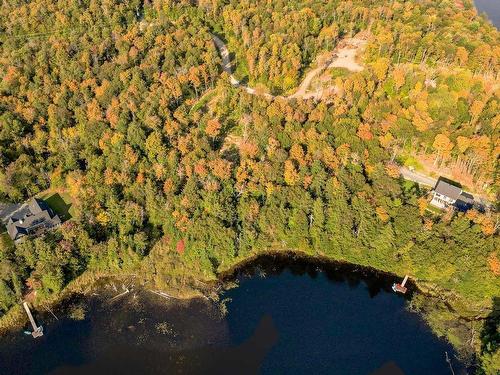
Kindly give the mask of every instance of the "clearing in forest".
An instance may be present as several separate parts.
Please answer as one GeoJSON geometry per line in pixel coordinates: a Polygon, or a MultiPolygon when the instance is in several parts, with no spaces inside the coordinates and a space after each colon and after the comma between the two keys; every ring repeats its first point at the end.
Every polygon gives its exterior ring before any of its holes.
{"type": "Polygon", "coordinates": [[[252,95],[261,95],[270,98],[277,98],[292,99],[296,98],[307,99],[313,98],[318,100],[327,94],[332,94],[336,92],[337,88],[327,80],[327,84],[313,91],[310,90],[311,83],[315,77],[326,69],[331,68],[341,68],[346,69],[351,72],[359,72],[365,68],[358,61],[359,56],[366,45],[368,36],[366,32],[362,32],[353,37],[341,40],[334,50],[330,53],[324,54],[316,59],[317,66],[308,72],[301,83],[293,94],[286,96],[275,96],[257,89],[244,85],[237,79],[233,75],[234,70],[229,51],[226,45],[219,37],[212,35],[215,44],[222,59],[222,67],[225,72],[229,74],[231,85],[243,88],[246,92],[252,95]]]}

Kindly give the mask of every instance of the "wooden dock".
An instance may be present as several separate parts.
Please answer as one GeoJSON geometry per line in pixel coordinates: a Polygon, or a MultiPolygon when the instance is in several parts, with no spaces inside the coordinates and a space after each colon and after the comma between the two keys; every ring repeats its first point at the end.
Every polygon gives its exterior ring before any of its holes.
{"type": "Polygon", "coordinates": [[[27,303],[28,302],[23,302],[23,306],[27,314],[31,324],[33,328],[33,332],[30,334],[35,338],[37,338],[43,336],[43,327],[41,326],[37,326],[37,325],[34,319],[27,303]]]}

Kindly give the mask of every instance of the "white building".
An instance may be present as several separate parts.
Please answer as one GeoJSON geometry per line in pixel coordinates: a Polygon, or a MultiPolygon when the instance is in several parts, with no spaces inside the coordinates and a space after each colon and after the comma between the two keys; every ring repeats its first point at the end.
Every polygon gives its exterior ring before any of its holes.
{"type": "Polygon", "coordinates": [[[456,186],[452,185],[445,181],[441,179],[439,179],[433,191],[433,197],[430,204],[441,209],[445,209],[450,207],[465,211],[469,209],[473,206],[474,200],[473,196],[470,194],[465,192],[460,188],[456,186]]]}

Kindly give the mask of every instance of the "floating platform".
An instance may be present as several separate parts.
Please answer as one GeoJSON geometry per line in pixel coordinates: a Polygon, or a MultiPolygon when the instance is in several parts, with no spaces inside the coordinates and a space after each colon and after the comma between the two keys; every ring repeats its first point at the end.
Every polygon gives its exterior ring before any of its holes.
{"type": "Polygon", "coordinates": [[[398,283],[394,283],[392,286],[392,288],[394,292],[398,292],[404,294],[407,292],[407,288],[404,286],[398,283]]]}
{"type": "Polygon", "coordinates": [[[397,293],[400,293],[405,294],[407,291],[407,287],[406,289],[405,285],[409,277],[410,276],[406,275],[403,280],[401,284],[397,283],[394,283],[392,286],[393,291],[397,293]]]}

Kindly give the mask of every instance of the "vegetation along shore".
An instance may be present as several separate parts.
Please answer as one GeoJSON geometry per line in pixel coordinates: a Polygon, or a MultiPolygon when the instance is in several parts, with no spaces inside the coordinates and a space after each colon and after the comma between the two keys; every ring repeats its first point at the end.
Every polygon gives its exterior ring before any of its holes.
{"type": "MultiPolygon", "coordinates": [[[[101,276],[122,277],[173,296],[187,298],[210,293],[221,276],[260,254],[286,253],[374,268],[401,277],[408,274],[422,293],[415,293],[409,306],[422,312],[435,332],[446,337],[460,352],[477,356],[482,373],[495,374],[500,368],[499,336],[500,254],[498,203],[500,138],[500,32],[476,12],[471,1],[417,0],[387,2],[326,0],[259,0],[163,1],[37,0],[4,4],[0,10],[0,202],[24,203],[37,196],[52,208],[32,215],[58,214],[53,227],[29,232],[15,245],[7,231],[0,236],[0,327],[4,329],[21,318],[23,299],[43,310],[74,292],[85,291],[101,276]],[[492,203],[487,206],[441,210],[431,205],[430,189],[400,177],[401,166],[431,177],[446,176],[492,203]],[[214,35],[223,43],[231,59],[227,62],[214,35]]],[[[8,224],[14,205],[1,205],[8,224]]]]}

